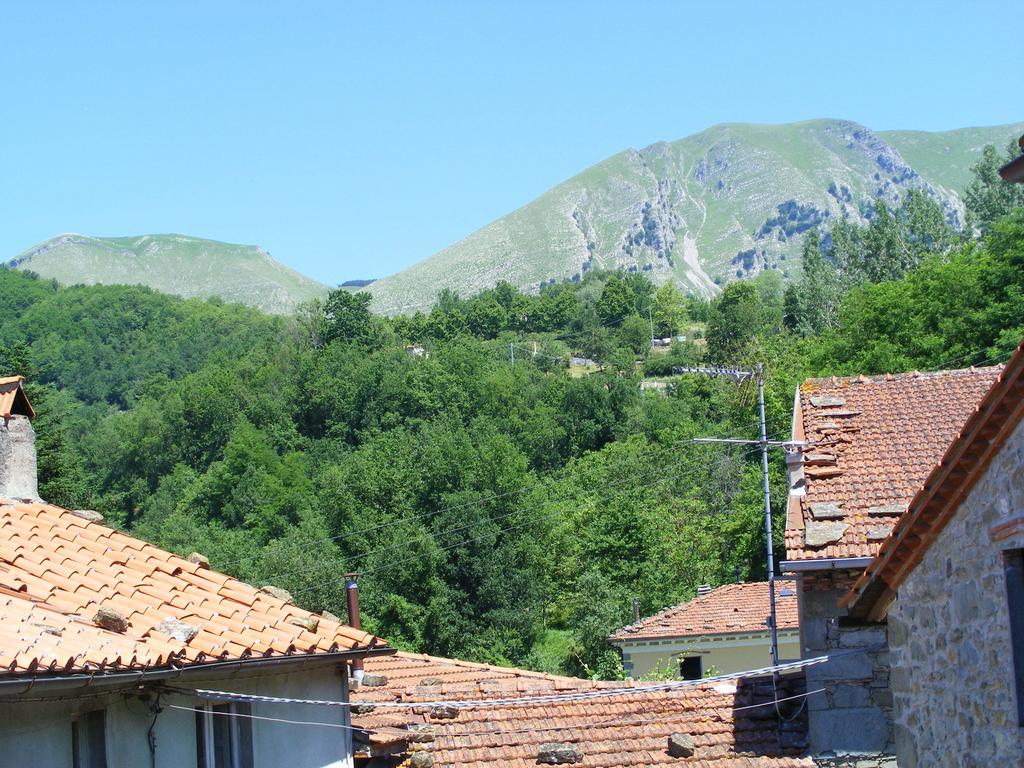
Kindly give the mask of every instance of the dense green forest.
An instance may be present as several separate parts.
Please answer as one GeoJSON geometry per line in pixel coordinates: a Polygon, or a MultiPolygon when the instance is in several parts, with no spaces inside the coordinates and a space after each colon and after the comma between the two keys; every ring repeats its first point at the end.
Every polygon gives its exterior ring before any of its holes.
{"type": "MultiPolygon", "coordinates": [[[[641,273],[590,273],[580,282],[548,286],[532,297],[503,284],[469,299],[445,293],[430,313],[389,319],[370,314],[367,295],[340,290],[284,320],[218,301],[181,300],[131,286],[61,287],[23,272],[0,269],[0,373],[24,372],[38,413],[41,495],[66,507],[99,509],[110,523],[179,553],[203,552],[215,566],[253,583],[284,587],[305,607],[342,613],[344,572],[360,571],[365,624],[402,648],[555,671],[612,676],[622,673],[603,637],[630,619],[633,598],[645,614],[693,595],[698,584],[764,577],[759,458],[750,449],[691,443],[692,436],[757,436],[756,402],[750,384],[670,374],[674,365],[699,363],[765,364],[769,434],[787,438],[794,387],[807,376],[958,367],[1004,360],[1024,335],[1024,209],[989,171],[999,156],[988,152],[969,195],[970,234],[950,230],[944,211],[925,194],[910,194],[896,211],[878,202],[866,226],[843,221],[807,239],[802,278],[786,286],[775,272],[731,284],[711,303],[685,297],[671,286],[654,287],[641,273]],[[673,385],[663,390],[642,391],[641,380],[654,377],[673,385]],[[668,348],[652,348],[651,336],[677,337],[668,348]]],[[[772,468],[777,513],[783,508],[783,468],[777,455],[772,468]]]]}

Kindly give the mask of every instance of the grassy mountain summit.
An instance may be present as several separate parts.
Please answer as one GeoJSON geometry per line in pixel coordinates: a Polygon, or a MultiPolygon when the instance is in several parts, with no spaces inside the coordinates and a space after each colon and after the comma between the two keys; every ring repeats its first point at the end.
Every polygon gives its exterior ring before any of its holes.
{"type": "Polygon", "coordinates": [[[1024,130],[1023,124],[932,133],[908,131],[874,132],[854,121],[818,120],[784,125],[723,124],[683,139],[619,153],[567,180],[521,208],[497,220],[425,260],[368,286],[377,311],[391,314],[429,308],[441,288],[450,288],[467,297],[503,279],[522,289],[536,291],[545,283],[578,278],[591,269],[622,268],[647,272],[657,283],[672,279],[691,292],[708,296],[729,280],[773,268],[789,275],[799,271],[798,257],[804,232],[841,215],[859,221],[870,215],[874,198],[897,202],[906,189],[924,188],[942,202],[951,221],[960,224],[964,213],[960,195],[974,163],[987,142],[1002,146],[1024,130]]]}
{"type": "Polygon", "coordinates": [[[327,294],[327,287],[277,262],[265,251],[257,246],[232,244],[174,234],[116,238],[99,238],[76,234],[63,234],[31,248],[10,261],[10,266],[30,270],[65,285],[84,284],[141,284],[162,292],[187,297],[220,297],[226,301],[246,304],[274,314],[289,313],[302,301],[327,294]]]}

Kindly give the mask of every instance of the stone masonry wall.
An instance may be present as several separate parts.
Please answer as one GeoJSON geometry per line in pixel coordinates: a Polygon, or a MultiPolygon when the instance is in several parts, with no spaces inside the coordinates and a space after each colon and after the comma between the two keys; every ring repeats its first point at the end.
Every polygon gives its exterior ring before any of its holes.
{"type": "Polygon", "coordinates": [[[871,649],[861,653],[842,657],[806,669],[807,691],[825,688],[824,692],[808,696],[810,752],[822,766],[895,766],[892,719],[892,698],[889,689],[889,661],[886,645],[886,628],[884,624],[852,622],[837,605],[855,574],[837,573],[831,576],[815,575],[812,580],[802,583],[800,613],[803,657],[807,658],[855,648],[871,649]]]}
{"type": "Polygon", "coordinates": [[[1024,729],[1018,727],[1004,565],[1004,549],[1024,548],[1024,534],[1019,532],[1000,541],[993,541],[989,529],[1024,513],[1024,423],[1018,426],[954,516],[901,587],[888,616],[897,750],[901,768],[927,768],[1024,765],[1024,729]]]}

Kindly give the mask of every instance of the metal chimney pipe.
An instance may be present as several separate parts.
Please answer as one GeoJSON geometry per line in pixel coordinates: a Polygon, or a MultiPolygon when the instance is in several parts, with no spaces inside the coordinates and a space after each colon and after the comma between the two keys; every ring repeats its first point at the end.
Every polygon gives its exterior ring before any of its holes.
{"type": "MultiPolygon", "coordinates": [[[[348,619],[348,625],[357,630],[361,629],[359,598],[357,578],[357,573],[347,573],[345,579],[348,619]]],[[[352,677],[360,684],[364,675],[362,658],[354,658],[351,662],[352,677]]]]}

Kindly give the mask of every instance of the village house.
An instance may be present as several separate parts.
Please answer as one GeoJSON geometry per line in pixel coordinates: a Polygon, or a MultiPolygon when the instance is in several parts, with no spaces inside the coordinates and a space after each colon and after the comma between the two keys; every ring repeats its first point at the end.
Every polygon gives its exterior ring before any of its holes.
{"type": "MultiPolygon", "coordinates": [[[[661,673],[676,674],[684,679],[697,679],[707,674],[725,674],[763,668],[771,665],[770,606],[768,582],[727,584],[713,589],[702,585],[694,599],[669,608],[617,631],[608,640],[621,650],[623,665],[628,676],[642,678],[661,673]]],[[[793,584],[780,581],[775,584],[779,652],[779,660],[800,659],[797,599],[793,584]]]]}
{"type": "Polygon", "coordinates": [[[999,375],[1000,366],[935,372],[807,380],[796,392],[791,437],[804,445],[787,457],[789,492],[785,538],[786,558],[780,569],[797,577],[802,657],[807,658],[853,648],[863,648],[865,653],[845,656],[807,670],[807,684],[810,689],[824,688],[826,694],[810,697],[808,704],[811,754],[892,755],[895,750],[886,623],[851,616],[838,603],[864,571],[963,424],[999,375]]]}
{"type": "Polygon", "coordinates": [[[154,768],[345,768],[355,763],[349,711],[343,707],[303,713],[305,719],[326,724],[301,730],[274,721],[296,717],[294,708],[281,703],[211,701],[194,693],[203,688],[291,698],[297,696],[347,701],[351,666],[366,658],[395,652],[379,638],[295,607],[287,593],[270,586],[259,589],[211,570],[202,555],[181,558],[105,526],[95,512],[65,510],[37,499],[32,411],[19,377],[0,380],[0,764],[28,768],[134,768],[145,765],[154,768]]]}
{"type": "Polygon", "coordinates": [[[367,659],[365,681],[353,694],[358,761],[367,768],[398,766],[407,768],[534,768],[539,764],[587,767],[702,766],[706,768],[813,768],[817,763],[805,756],[806,718],[799,699],[805,692],[801,673],[780,678],[775,688],[770,677],[699,684],[680,689],[651,691],[648,683],[586,680],[401,652],[392,656],[367,659]],[[376,704],[409,702],[411,709],[384,709],[376,704]],[[482,703],[467,709],[444,705],[443,701],[482,703]],[[798,696],[775,707],[776,690],[781,697],[798,696]],[[500,706],[486,706],[486,700],[501,700],[500,706]],[[557,702],[535,698],[561,696],[557,702]]]}
{"type": "Polygon", "coordinates": [[[853,618],[887,622],[896,749],[901,768],[1024,765],[1024,423],[1024,343],[912,499],[908,509],[841,604],[853,618]]]}

